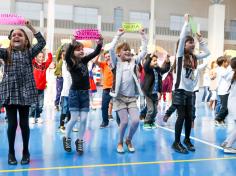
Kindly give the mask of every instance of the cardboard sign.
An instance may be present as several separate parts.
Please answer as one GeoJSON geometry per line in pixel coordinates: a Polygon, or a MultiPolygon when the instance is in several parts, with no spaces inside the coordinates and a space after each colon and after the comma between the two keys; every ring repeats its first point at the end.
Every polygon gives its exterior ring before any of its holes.
{"type": "Polygon", "coordinates": [[[142,28],[142,24],[140,23],[124,23],[123,22],[122,27],[124,30],[124,31],[129,32],[133,32],[140,31],[142,28]]]}
{"type": "Polygon", "coordinates": [[[98,30],[96,29],[77,29],[76,31],[75,29],[74,36],[76,39],[77,40],[98,40],[100,38],[100,34],[98,30]]]}
{"type": "Polygon", "coordinates": [[[189,22],[190,27],[193,34],[196,34],[197,32],[197,23],[194,21],[193,21],[192,17],[190,17],[189,22]]]}
{"type": "Polygon", "coordinates": [[[0,14],[0,24],[11,25],[25,25],[25,21],[24,17],[14,14],[0,14]]]}

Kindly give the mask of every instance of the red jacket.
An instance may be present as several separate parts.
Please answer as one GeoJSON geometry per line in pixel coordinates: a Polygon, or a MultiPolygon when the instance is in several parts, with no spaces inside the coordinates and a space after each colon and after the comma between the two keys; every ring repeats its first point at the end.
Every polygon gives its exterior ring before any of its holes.
{"type": "Polygon", "coordinates": [[[50,53],[48,53],[48,59],[40,65],[37,63],[35,57],[32,62],[33,68],[33,72],[36,85],[36,88],[39,90],[44,90],[46,87],[46,82],[47,84],[46,77],[46,71],[50,64],[51,64],[52,60],[52,54],[50,53]]]}

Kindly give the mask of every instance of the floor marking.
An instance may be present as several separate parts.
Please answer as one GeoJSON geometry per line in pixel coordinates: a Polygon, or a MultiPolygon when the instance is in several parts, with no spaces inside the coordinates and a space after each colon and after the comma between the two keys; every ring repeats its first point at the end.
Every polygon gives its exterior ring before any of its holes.
{"type": "MultiPolygon", "coordinates": [[[[218,149],[221,150],[225,150],[223,148],[219,146],[208,142],[194,137],[190,136],[191,137],[189,138],[194,140],[205,144],[218,149]]],[[[175,133],[175,131],[171,129],[161,126],[157,125],[158,127],[167,131],[169,131],[173,133],[175,133]]],[[[185,134],[181,133],[181,136],[185,136],[185,134]]]]}
{"type": "Polygon", "coordinates": [[[226,157],[222,158],[204,158],[185,160],[168,160],[160,161],[142,162],[138,162],[124,163],[106,164],[97,164],[91,165],[73,166],[63,166],[57,167],[39,168],[31,168],[25,169],[7,170],[0,170],[0,173],[13,173],[18,172],[37,171],[43,171],[50,170],[75,169],[91,168],[108,167],[127,166],[144,165],[157,164],[161,164],[180,163],[193,162],[208,161],[227,160],[236,160],[236,157],[226,157]]]}

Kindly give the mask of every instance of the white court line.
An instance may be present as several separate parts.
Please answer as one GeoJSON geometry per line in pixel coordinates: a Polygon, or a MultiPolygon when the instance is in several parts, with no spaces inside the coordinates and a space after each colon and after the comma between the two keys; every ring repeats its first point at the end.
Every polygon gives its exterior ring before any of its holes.
{"type": "MultiPolygon", "coordinates": [[[[208,142],[194,137],[190,136],[191,137],[189,138],[194,140],[205,144],[218,149],[221,150],[225,150],[223,148],[214,144],[212,144],[208,142]]],[[[169,131],[173,133],[175,133],[175,131],[171,129],[157,125],[158,127],[167,131],[169,131]]],[[[181,136],[185,136],[185,134],[181,133],[181,136]]]]}

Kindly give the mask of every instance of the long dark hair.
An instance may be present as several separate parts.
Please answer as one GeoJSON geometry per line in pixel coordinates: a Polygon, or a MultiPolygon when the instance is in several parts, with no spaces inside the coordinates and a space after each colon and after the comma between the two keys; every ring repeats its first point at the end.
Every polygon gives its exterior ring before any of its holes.
{"type": "MultiPolygon", "coordinates": [[[[184,49],[184,68],[188,68],[195,69],[197,68],[197,60],[196,56],[192,53],[190,53],[184,49]],[[191,57],[192,58],[194,63],[192,66],[191,57]]],[[[190,41],[194,42],[194,38],[193,37],[188,35],[188,36],[185,37],[185,44],[189,41],[190,41]]]]}
{"type": "MultiPolygon", "coordinates": [[[[22,31],[27,42],[27,45],[24,46],[23,50],[29,49],[31,46],[30,41],[26,33],[23,29],[19,28],[17,29],[12,29],[9,34],[8,37],[9,40],[13,39],[12,38],[12,34],[15,30],[19,30],[22,31]]],[[[11,56],[13,48],[13,45],[12,47],[11,42],[9,46],[7,49],[7,55],[8,53],[6,64],[10,65],[12,64],[12,60],[11,56]]]]}
{"type": "MultiPolygon", "coordinates": [[[[74,65],[74,66],[78,64],[81,60],[83,58],[76,58],[74,54],[74,50],[79,47],[84,47],[83,43],[76,41],[72,46],[72,48],[70,52],[70,53],[67,54],[68,50],[66,52],[66,56],[71,56],[71,58],[70,58],[72,61],[74,65]]],[[[71,70],[71,69],[68,65],[68,69],[71,70]]]]}

